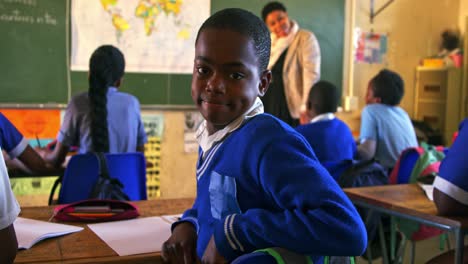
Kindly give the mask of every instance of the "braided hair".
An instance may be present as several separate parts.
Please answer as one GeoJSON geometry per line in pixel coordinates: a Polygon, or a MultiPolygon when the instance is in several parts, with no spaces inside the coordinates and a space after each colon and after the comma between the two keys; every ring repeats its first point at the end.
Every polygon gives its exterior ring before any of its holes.
{"type": "Polygon", "coordinates": [[[125,62],[123,54],[116,47],[109,45],[103,45],[96,49],[91,56],[89,63],[89,86],[88,95],[90,102],[91,131],[92,149],[95,152],[109,152],[108,124],[107,121],[107,92],[109,87],[115,85],[124,74],[125,62]]]}

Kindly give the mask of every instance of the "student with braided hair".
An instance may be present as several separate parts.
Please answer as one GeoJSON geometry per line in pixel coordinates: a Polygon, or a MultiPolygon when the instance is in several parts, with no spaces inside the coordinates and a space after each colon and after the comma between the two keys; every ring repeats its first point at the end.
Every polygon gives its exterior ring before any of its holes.
{"type": "Polygon", "coordinates": [[[91,56],[89,64],[89,90],[72,98],[67,107],[62,125],[58,134],[57,143],[54,149],[43,154],[44,158],[55,166],[61,166],[71,146],[79,146],[79,153],[95,152],[116,153],[143,151],[147,139],[141,119],[139,101],[132,95],[117,91],[121,84],[125,66],[125,60],[123,54],[116,47],[109,45],[103,45],[96,49],[91,56]]]}

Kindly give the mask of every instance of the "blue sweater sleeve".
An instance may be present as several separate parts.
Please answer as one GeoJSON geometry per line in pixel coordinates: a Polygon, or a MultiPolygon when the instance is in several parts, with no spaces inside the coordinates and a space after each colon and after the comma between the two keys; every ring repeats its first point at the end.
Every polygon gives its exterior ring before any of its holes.
{"type": "Polygon", "coordinates": [[[184,212],[180,220],[172,224],[171,229],[172,230],[179,224],[184,222],[188,222],[192,224],[193,225],[195,229],[197,234],[199,233],[199,229],[200,229],[198,222],[198,210],[197,212],[198,197],[195,201],[193,206],[189,209],[184,212]]]}
{"type": "MultiPolygon", "coordinates": [[[[257,171],[258,181],[265,196],[269,198],[275,210],[259,208],[249,209],[239,214],[230,215],[216,223],[214,233],[216,245],[221,254],[228,259],[232,259],[241,254],[258,249],[272,247],[282,247],[303,254],[319,256],[328,255],[341,255],[348,256],[361,255],[367,244],[367,238],[364,225],[355,208],[330,175],[318,162],[314,157],[310,149],[301,137],[288,135],[278,138],[266,146],[258,157],[258,162],[250,162],[251,171],[257,171]]],[[[251,160],[255,160],[256,153],[252,153],[251,160]]]]}
{"type": "Polygon", "coordinates": [[[447,154],[440,164],[439,176],[435,178],[434,185],[435,188],[463,204],[468,205],[468,182],[467,178],[468,172],[468,157],[466,148],[468,144],[468,119],[466,119],[461,123],[459,132],[457,137],[452,145],[449,149],[447,154]]]}
{"type": "Polygon", "coordinates": [[[13,158],[15,158],[22,154],[28,144],[27,140],[23,136],[11,122],[0,112],[0,147],[6,151],[13,158]]]}

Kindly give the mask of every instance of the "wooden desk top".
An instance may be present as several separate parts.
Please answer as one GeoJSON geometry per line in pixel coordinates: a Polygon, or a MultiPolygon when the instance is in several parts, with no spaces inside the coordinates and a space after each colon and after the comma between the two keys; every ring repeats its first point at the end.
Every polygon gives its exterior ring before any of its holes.
{"type": "MultiPolygon", "coordinates": [[[[161,263],[160,252],[127,256],[120,257],[92,231],[87,227],[86,223],[64,223],[84,227],[83,231],[63,236],[42,241],[27,250],[22,250],[18,252],[15,263],[130,263],[161,263]]],[[[194,198],[186,198],[184,199],[165,199],[131,202],[139,206],[140,217],[177,214],[181,213],[192,206],[194,198]]],[[[54,206],[46,206],[42,207],[23,207],[20,216],[33,219],[48,221],[52,214],[54,206]]]]}
{"type": "Polygon", "coordinates": [[[345,188],[344,191],[353,203],[359,203],[359,205],[367,204],[375,208],[377,207],[409,216],[412,218],[416,218],[439,224],[457,228],[455,227],[460,227],[464,229],[468,228],[468,217],[450,217],[438,216],[434,202],[429,200],[420,186],[416,184],[399,184],[397,185],[390,185],[366,187],[354,188],[345,188]]]}

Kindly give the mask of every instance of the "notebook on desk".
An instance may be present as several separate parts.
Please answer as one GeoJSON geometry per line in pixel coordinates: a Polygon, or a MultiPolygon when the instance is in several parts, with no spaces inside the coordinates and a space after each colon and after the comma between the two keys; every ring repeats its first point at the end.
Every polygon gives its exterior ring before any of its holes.
{"type": "Polygon", "coordinates": [[[92,224],[88,224],[89,228],[120,256],[157,252],[161,252],[162,244],[171,236],[171,223],[160,217],[147,217],[136,219],[110,222],[92,224]]]}
{"type": "Polygon", "coordinates": [[[18,242],[18,249],[28,249],[37,243],[45,239],[55,237],[61,236],[83,230],[83,228],[70,225],[60,224],[18,217],[14,222],[14,226],[18,242]]]}

